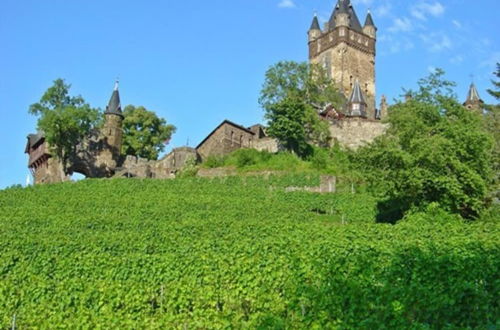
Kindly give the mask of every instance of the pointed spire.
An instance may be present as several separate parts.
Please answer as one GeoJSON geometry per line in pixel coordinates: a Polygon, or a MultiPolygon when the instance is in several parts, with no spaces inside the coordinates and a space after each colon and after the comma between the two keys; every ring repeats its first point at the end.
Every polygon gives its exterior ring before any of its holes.
{"type": "Polygon", "coordinates": [[[320,25],[316,14],[315,13],[310,29],[310,31],[315,30],[319,30],[321,31],[320,25]]]}
{"type": "Polygon", "coordinates": [[[107,107],[106,108],[105,114],[111,114],[118,115],[123,117],[122,112],[120,99],[118,87],[119,87],[119,82],[118,79],[115,83],[114,89],[111,97],[107,107]]]}
{"type": "Polygon", "coordinates": [[[481,99],[474,83],[471,83],[468,94],[467,98],[466,103],[470,103],[483,102],[481,99]]]}
{"type": "Polygon", "coordinates": [[[354,9],[354,8],[349,2],[349,9],[350,23],[350,27],[353,29],[358,32],[362,32],[362,27],[354,9]]]}
{"type": "Polygon", "coordinates": [[[349,102],[352,103],[366,103],[358,80],[356,80],[354,86],[353,90],[349,99],[349,102]]]}
{"type": "Polygon", "coordinates": [[[348,108],[347,115],[353,117],[366,117],[366,107],[367,105],[360,86],[358,80],[356,80],[351,94],[347,104],[348,108]]]}
{"type": "Polygon", "coordinates": [[[375,26],[370,10],[368,10],[368,12],[365,22],[364,26],[366,27],[367,26],[371,26],[375,27],[375,26]]]}

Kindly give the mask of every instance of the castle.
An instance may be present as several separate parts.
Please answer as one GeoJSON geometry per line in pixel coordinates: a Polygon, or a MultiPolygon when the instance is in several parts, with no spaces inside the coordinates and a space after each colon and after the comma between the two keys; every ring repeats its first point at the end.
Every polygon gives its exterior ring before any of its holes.
{"type": "MultiPolygon", "coordinates": [[[[171,178],[188,163],[202,161],[211,156],[222,156],[241,148],[252,148],[276,153],[279,149],[278,141],[266,135],[265,128],[259,124],[247,127],[225,120],[218,126],[195,148],[183,147],[175,149],[160,160],[151,161],[135,157],[121,155],[123,117],[118,87],[117,83],[105,112],[105,121],[102,129],[94,131],[80,143],[66,168],[57,158],[52,157],[43,133],[29,134],[25,151],[29,156],[28,166],[33,175],[35,183],[52,183],[70,180],[67,173],[80,173],[88,177],[118,177],[171,178]]],[[[385,133],[387,126],[382,120],[387,114],[387,104],[385,96],[381,97],[380,108],[376,108],[376,87],[375,70],[377,29],[371,14],[367,14],[364,25],[361,24],[350,0],[338,0],[329,20],[321,30],[318,18],[314,16],[308,35],[309,63],[321,65],[346,98],[346,102],[340,110],[328,105],[317,114],[330,123],[330,132],[333,140],[346,147],[354,149],[371,142],[377,137],[385,133]]],[[[464,106],[470,109],[479,109],[483,102],[472,83],[464,106]]]]}

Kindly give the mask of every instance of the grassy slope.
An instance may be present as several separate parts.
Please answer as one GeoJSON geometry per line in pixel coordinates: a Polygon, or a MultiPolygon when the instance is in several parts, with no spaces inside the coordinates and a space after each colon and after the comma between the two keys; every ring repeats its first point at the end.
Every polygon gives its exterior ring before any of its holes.
{"type": "Polygon", "coordinates": [[[318,184],[316,177],[295,176],[267,180],[254,178],[229,178],[222,180],[184,179],[169,181],[132,180],[92,180],[48,186],[0,191],[0,328],[9,327],[15,314],[18,327],[90,327],[161,328],[166,326],[183,328],[218,327],[286,327],[337,326],[371,328],[375,326],[406,327],[412,324],[435,327],[454,326],[485,326],[497,322],[500,283],[498,279],[499,257],[498,226],[496,222],[475,224],[447,223],[440,225],[407,222],[395,226],[374,224],[375,201],[367,195],[318,195],[306,193],[284,193],[282,187],[318,184]]]}

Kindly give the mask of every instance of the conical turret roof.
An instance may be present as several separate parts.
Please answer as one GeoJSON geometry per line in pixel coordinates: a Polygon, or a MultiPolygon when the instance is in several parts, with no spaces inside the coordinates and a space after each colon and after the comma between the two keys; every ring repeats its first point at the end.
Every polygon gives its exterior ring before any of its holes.
{"type": "Polygon", "coordinates": [[[121,105],[120,97],[118,87],[118,80],[115,84],[115,86],[111,97],[107,107],[106,108],[105,114],[113,114],[121,116],[123,116],[122,112],[121,105]]]}
{"type": "Polygon", "coordinates": [[[466,103],[470,103],[483,102],[479,95],[479,94],[474,83],[473,82],[470,86],[468,93],[467,100],[466,98],[466,103]]]}
{"type": "Polygon", "coordinates": [[[321,31],[320,25],[318,20],[317,15],[314,15],[314,16],[310,29],[310,31],[315,30],[319,30],[321,31]]]}
{"type": "Polygon", "coordinates": [[[352,104],[353,103],[366,104],[366,102],[365,100],[358,80],[356,80],[350,97],[348,102],[352,104]]]}
{"type": "Polygon", "coordinates": [[[371,26],[375,27],[375,25],[371,14],[369,10],[365,21],[365,22],[364,26],[366,27],[367,26],[371,26]]]}

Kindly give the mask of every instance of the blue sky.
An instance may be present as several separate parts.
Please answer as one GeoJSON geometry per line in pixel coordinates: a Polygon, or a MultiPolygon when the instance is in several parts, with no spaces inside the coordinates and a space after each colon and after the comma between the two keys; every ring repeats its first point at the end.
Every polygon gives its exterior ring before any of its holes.
{"type": "MultiPolygon", "coordinates": [[[[36,102],[56,78],[63,78],[72,85],[71,94],[81,94],[92,106],[104,108],[111,94],[115,79],[119,76],[122,104],[143,105],[159,114],[178,128],[168,148],[184,145],[196,146],[213,128],[226,118],[247,126],[262,121],[263,113],[257,102],[265,71],[271,65],[281,60],[307,61],[307,31],[315,11],[322,22],[328,18],[336,1],[304,0],[185,0],[181,1],[53,0],[1,0],[0,5],[0,113],[0,136],[2,148],[0,155],[0,189],[13,184],[25,182],[28,173],[24,151],[27,134],[35,131],[36,119],[27,113],[29,105],[36,102]]],[[[391,100],[400,95],[402,87],[410,88],[433,68],[439,67],[445,70],[449,79],[457,82],[457,93],[462,100],[473,77],[485,102],[494,102],[485,91],[489,87],[496,62],[500,62],[500,2],[496,0],[403,0],[353,0],[357,14],[363,23],[369,7],[378,28],[377,59],[377,98],[384,94],[391,100]]]]}

